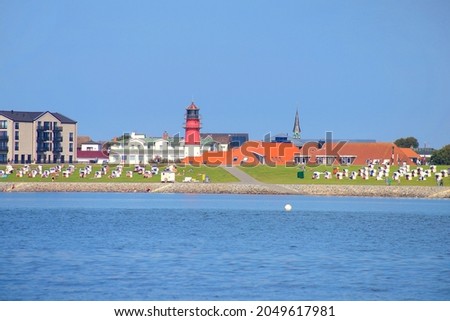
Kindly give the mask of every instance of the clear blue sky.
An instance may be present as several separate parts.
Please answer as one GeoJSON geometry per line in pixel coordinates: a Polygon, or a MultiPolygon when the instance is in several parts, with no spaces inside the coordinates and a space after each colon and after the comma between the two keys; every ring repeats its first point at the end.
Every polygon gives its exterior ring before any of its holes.
{"type": "Polygon", "coordinates": [[[133,131],[159,137],[165,130],[171,134],[184,133],[182,126],[185,109],[193,99],[201,109],[204,132],[248,132],[253,139],[262,139],[265,133],[291,132],[296,109],[299,109],[303,138],[323,138],[326,131],[332,131],[335,138],[370,138],[379,141],[392,141],[401,137],[416,136],[421,144],[438,148],[450,142],[450,0],[335,1],[331,0],[263,1],[259,0],[193,1],[46,1],[0,0],[0,110],[58,111],[78,121],[80,135],[89,135],[96,140],[106,140],[123,133],[133,131]]]}

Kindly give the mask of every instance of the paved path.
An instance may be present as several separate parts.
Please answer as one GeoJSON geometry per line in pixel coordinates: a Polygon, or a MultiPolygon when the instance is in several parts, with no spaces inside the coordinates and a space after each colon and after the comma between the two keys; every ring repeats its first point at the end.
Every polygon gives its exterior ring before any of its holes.
{"type": "Polygon", "coordinates": [[[240,180],[240,183],[249,184],[264,184],[251,176],[241,170],[237,167],[232,167],[224,166],[221,168],[223,168],[231,174],[240,180]]]}
{"type": "Polygon", "coordinates": [[[253,184],[257,185],[264,186],[268,189],[273,191],[277,193],[288,194],[292,194],[292,189],[284,186],[281,186],[277,184],[268,184],[257,180],[251,176],[241,170],[237,167],[233,167],[223,166],[224,169],[234,176],[239,179],[241,184],[253,184]]]}

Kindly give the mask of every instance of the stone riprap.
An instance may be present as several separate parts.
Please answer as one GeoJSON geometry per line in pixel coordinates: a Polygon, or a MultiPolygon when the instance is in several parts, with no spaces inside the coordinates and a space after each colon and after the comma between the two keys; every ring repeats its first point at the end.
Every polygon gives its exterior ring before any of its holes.
{"type": "Polygon", "coordinates": [[[90,183],[86,182],[80,183],[62,182],[26,182],[24,183],[0,183],[0,191],[7,192],[109,192],[128,193],[132,192],[147,193],[194,193],[217,194],[262,194],[295,195],[342,196],[390,197],[429,198],[450,198],[450,187],[410,186],[377,186],[355,185],[319,185],[263,184],[223,183],[170,183],[166,184],[160,183],[90,183]]]}

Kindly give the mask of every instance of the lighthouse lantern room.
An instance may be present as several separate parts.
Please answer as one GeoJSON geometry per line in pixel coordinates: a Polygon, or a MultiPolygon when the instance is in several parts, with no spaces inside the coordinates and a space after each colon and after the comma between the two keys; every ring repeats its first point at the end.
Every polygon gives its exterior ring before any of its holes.
{"type": "Polygon", "coordinates": [[[185,156],[200,156],[200,130],[201,126],[200,119],[199,109],[193,102],[186,108],[185,123],[185,156]]]}

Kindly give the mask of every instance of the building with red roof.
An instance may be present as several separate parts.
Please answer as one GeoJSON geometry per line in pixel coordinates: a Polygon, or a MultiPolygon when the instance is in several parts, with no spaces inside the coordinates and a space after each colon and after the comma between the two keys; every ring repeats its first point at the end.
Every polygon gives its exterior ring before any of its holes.
{"type": "Polygon", "coordinates": [[[241,146],[227,151],[205,152],[200,156],[196,157],[189,157],[184,160],[186,163],[212,165],[250,165],[265,164],[271,166],[291,166],[300,163],[310,164],[339,165],[366,165],[369,163],[402,164],[415,165],[418,156],[415,152],[408,148],[400,148],[393,143],[379,142],[366,143],[346,142],[340,142],[326,143],[320,146],[315,142],[306,143],[300,148],[292,143],[284,143],[253,141],[248,141],[241,146]]]}
{"type": "Polygon", "coordinates": [[[102,144],[91,140],[84,142],[80,144],[80,148],[77,149],[77,159],[79,163],[95,163],[102,164],[108,162],[109,156],[107,152],[102,149],[102,144]]]}
{"type": "Polygon", "coordinates": [[[385,142],[360,143],[356,142],[329,142],[324,144],[321,148],[317,148],[315,143],[310,144],[306,144],[302,147],[301,156],[305,163],[313,163],[331,165],[365,165],[369,163],[388,163],[394,165],[405,163],[412,166],[417,160],[418,155],[409,148],[400,148],[393,143],[385,142]]]}
{"type": "Polygon", "coordinates": [[[416,152],[413,149],[409,148],[401,148],[401,149],[404,153],[412,162],[416,164],[421,158],[421,156],[416,152]]]}

